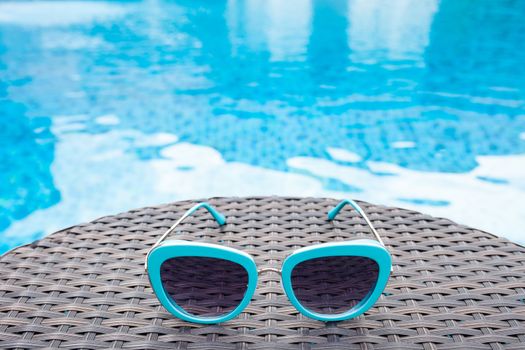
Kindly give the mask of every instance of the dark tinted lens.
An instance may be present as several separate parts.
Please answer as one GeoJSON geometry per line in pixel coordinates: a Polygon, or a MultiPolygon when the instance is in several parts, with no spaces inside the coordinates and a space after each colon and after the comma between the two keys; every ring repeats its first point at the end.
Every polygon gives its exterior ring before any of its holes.
{"type": "Polygon", "coordinates": [[[350,310],[366,297],[369,292],[374,288],[378,277],[379,267],[375,261],[366,257],[346,256],[335,256],[312,259],[298,264],[292,271],[291,282],[295,294],[302,306],[315,312],[323,314],[338,314],[350,310]]]}
{"type": "Polygon", "coordinates": [[[161,266],[161,280],[166,293],[181,307],[188,313],[198,316],[208,317],[224,315],[235,309],[240,303],[244,296],[248,282],[248,273],[241,265],[228,260],[205,257],[177,257],[166,260],[161,266]]]}

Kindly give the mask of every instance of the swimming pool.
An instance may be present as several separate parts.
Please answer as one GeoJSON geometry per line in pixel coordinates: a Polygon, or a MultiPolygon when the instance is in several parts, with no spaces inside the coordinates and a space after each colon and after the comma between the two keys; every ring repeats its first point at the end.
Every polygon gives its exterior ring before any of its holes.
{"type": "Polygon", "coordinates": [[[350,1],[278,0],[150,1],[136,2],[2,2],[0,10],[0,252],[67,226],[137,207],[184,199],[226,195],[282,195],[348,197],[409,208],[445,217],[522,242],[525,217],[525,51],[520,48],[525,40],[525,1],[409,0],[395,2],[366,0],[350,1]]]}

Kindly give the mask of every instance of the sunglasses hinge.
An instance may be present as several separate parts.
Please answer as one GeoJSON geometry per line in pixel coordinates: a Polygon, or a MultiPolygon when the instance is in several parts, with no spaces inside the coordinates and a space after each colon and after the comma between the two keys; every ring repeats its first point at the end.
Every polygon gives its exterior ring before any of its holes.
{"type": "Polygon", "coordinates": [[[256,271],[258,272],[256,273],[261,274],[265,272],[274,272],[279,274],[280,276],[282,272],[280,269],[276,268],[268,267],[264,267],[266,268],[261,268],[256,271]]]}

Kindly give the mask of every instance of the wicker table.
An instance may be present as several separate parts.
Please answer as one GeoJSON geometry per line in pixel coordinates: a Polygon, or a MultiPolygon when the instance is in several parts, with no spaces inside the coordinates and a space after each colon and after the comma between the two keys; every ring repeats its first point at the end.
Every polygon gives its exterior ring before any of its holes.
{"type": "MultiPolygon", "coordinates": [[[[143,268],[145,254],[158,236],[195,202],[186,201],[140,209],[69,228],[5,254],[0,260],[0,348],[43,348],[97,349],[101,348],[240,349],[525,349],[525,248],[487,233],[412,211],[361,203],[393,254],[394,270],[386,290],[376,305],[362,317],[348,321],[327,324],[303,317],[290,305],[281,288],[278,274],[271,272],[260,276],[258,288],[252,302],[240,317],[219,325],[196,325],[176,319],[163,309],[153,294],[143,268]]],[[[254,256],[259,266],[277,266],[291,250],[306,245],[370,235],[364,222],[349,208],[342,211],[336,223],[326,221],[326,211],[338,201],[329,199],[262,197],[258,198],[216,198],[208,200],[228,217],[228,224],[220,231],[211,217],[203,211],[189,218],[179,228],[181,239],[204,240],[239,247],[254,256]]]]}

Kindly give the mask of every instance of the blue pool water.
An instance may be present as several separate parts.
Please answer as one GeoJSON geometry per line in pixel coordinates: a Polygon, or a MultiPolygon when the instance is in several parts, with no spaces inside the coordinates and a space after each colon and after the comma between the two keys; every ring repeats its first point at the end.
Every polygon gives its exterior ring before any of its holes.
{"type": "Polygon", "coordinates": [[[525,50],[521,49],[525,38],[525,1],[415,0],[391,1],[264,0],[162,1],[116,2],[0,2],[0,252],[70,225],[136,207],[178,200],[223,195],[283,195],[349,197],[419,210],[525,242],[525,50]]]}

